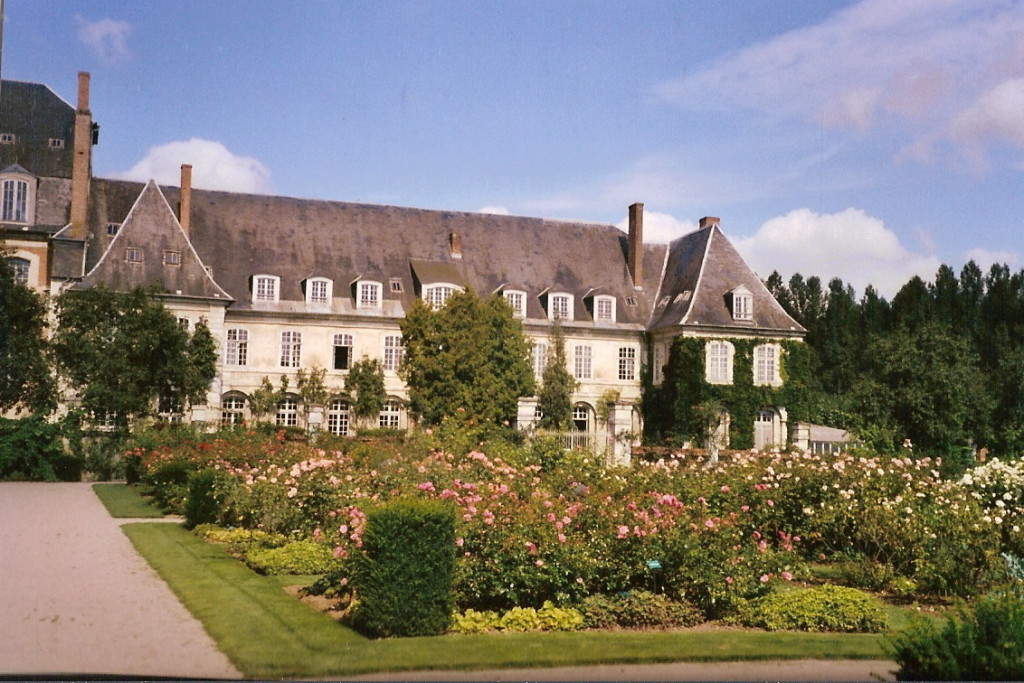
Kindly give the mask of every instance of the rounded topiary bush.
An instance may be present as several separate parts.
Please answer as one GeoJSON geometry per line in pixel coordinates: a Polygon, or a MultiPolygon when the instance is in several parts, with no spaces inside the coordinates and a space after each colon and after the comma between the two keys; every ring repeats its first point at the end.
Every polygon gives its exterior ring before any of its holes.
{"type": "Polygon", "coordinates": [[[771,630],[827,631],[838,632],[881,632],[887,627],[887,619],[880,600],[861,590],[831,585],[816,588],[792,590],[773,593],[754,600],[741,608],[737,620],[743,625],[771,630]]]}

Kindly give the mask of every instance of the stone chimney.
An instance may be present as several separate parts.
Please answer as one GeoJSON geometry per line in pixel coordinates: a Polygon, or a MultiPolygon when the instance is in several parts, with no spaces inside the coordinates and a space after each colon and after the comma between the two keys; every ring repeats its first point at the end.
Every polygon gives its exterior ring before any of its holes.
{"type": "Polygon", "coordinates": [[[643,213],[644,207],[643,203],[638,202],[629,206],[629,221],[628,242],[627,265],[635,287],[642,288],[643,238],[643,213]]]}
{"type": "Polygon", "coordinates": [[[720,226],[720,218],[716,217],[702,217],[699,222],[699,228],[701,229],[713,226],[718,227],[720,226]]]}
{"type": "Polygon", "coordinates": [[[179,222],[187,238],[190,233],[191,201],[192,181],[192,166],[189,164],[182,164],[181,169],[180,194],[179,203],[179,222]]]}
{"type": "Polygon", "coordinates": [[[449,236],[450,254],[453,259],[462,259],[462,239],[460,234],[456,232],[452,232],[449,236]]]}
{"type": "Polygon", "coordinates": [[[91,177],[92,117],[89,107],[89,96],[90,76],[89,72],[78,72],[78,101],[75,119],[72,174],[71,225],[69,236],[73,239],[85,240],[86,236],[91,177]]]}

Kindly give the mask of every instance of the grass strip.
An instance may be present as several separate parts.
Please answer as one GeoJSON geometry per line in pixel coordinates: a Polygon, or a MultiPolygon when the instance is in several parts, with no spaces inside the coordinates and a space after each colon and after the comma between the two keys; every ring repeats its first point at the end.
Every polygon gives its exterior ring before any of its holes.
{"type": "Polygon", "coordinates": [[[370,641],[283,593],[280,578],[260,576],[216,546],[209,544],[177,525],[137,523],[122,527],[139,553],[154,567],[239,670],[251,678],[305,678],[419,670],[467,670],[600,664],[787,659],[888,659],[884,636],[719,630],[494,634],[396,639],[370,641]]]}
{"type": "Polygon", "coordinates": [[[134,485],[130,486],[118,483],[98,483],[93,485],[92,489],[104,505],[111,516],[115,518],[164,518],[164,513],[152,504],[150,500],[142,496],[138,487],[134,485]]]}

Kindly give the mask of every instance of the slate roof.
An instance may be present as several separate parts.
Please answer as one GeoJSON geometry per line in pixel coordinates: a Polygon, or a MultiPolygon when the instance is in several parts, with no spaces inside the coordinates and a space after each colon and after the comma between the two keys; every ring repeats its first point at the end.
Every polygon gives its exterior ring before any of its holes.
{"type": "Polygon", "coordinates": [[[182,297],[229,300],[229,296],[210,276],[201,260],[190,244],[174,213],[157,185],[151,181],[143,190],[123,221],[120,230],[113,238],[105,254],[74,288],[85,289],[100,285],[119,290],[140,286],[153,287],[163,293],[182,297]],[[140,262],[129,262],[125,256],[127,249],[139,249],[142,257],[140,262]],[[177,263],[170,262],[168,254],[177,254],[177,263]]]}
{"type": "Polygon", "coordinates": [[[713,224],[679,238],[671,243],[664,278],[649,328],[656,330],[678,326],[695,328],[706,327],[756,330],[760,332],[769,331],[790,336],[801,336],[807,331],[784,311],[757,275],[745,262],[717,225],[713,224]],[[740,286],[746,287],[753,296],[753,320],[733,320],[729,295],[740,286]]]}
{"type": "Polygon", "coordinates": [[[19,164],[37,176],[71,178],[72,168],[75,109],[43,84],[4,80],[0,84],[0,133],[10,133],[15,135],[15,144],[0,144],[0,167],[19,164]],[[63,149],[50,149],[49,142],[50,138],[64,140],[63,149]]]}

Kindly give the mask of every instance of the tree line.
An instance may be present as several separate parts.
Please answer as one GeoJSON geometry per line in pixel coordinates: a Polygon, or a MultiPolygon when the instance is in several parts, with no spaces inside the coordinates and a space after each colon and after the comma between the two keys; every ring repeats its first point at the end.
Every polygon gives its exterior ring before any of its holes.
{"type": "Polygon", "coordinates": [[[858,299],[854,288],[835,277],[824,287],[820,278],[794,274],[787,283],[774,271],[765,284],[786,311],[807,329],[806,342],[811,350],[813,384],[810,420],[851,430],[872,446],[888,452],[908,443],[919,451],[958,459],[983,446],[1001,455],[1015,455],[1024,450],[1024,270],[1013,273],[1007,265],[994,265],[985,274],[973,260],[958,273],[942,264],[931,282],[914,275],[889,302],[870,285],[858,299]]]}

